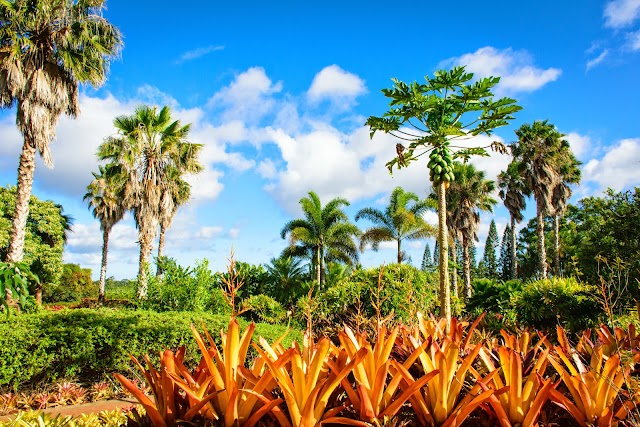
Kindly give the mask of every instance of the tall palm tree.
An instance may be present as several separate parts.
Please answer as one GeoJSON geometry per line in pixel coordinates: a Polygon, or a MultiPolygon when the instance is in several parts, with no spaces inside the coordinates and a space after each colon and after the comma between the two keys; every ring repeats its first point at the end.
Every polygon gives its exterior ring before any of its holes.
{"type": "Polygon", "coordinates": [[[517,278],[517,259],[516,252],[517,248],[515,227],[516,223],[520,223],[523,219],[522,211],[526,208],[526,203],[525,196],[529,196],[530,192],[520,174],[519,173],[519,164],[513,160],[508,166],[506,171],[502,171],[498,176],[497,184],[499,189],[499,196],[502,200],[510,215],[511,239],[511,270],[510,275],[512,280],[517,278]]]}
{"type": "Polygon", "coordinates": [[[523,125],[515,132],[519,140],[511,146],[513,156],[519,166],[517,170],[532,193],[536,202],[538,247],[538,278],[547,278],[547,267],[544,230],[544,215],[552,215],[555,209],[552,202],[554,189],[562,182],[561,164],[570,150],[569,143],[563,139],[563,135],[554,126],[545,120],[523,125]]]}
{"type": "Polygon", "coordinates": [[[93,172],[93,179],[87,187],[87,192],[84,196],[83,200],[87,201],[93,215],[100,222],[100,226],[103,236],[101,267],[99,283],[99,288],[98,303],[103,305],[105,298],[105,289],[107,266],[109,235],[114,225],[122,219],[126,210],[118,194],[118,191],[122,184],[118,182],[118,176],[113,174],[113,167],[109,173],[109,165],[105,166],[99,166],[99,173],[93,172]]]}
{"type": "Polygon", "coordinates": [[[155,107],[143,105],[138,107],[132,116],[118,116],[114,121],[117,134],[106,139],[98,149],[98,157],[120,167],[127,178],[122,191],[122,199],[127,209],[132,210],[138,231],[140,250],[138,281],[140,298],[146,297],[147,287],[146,273],[153,242],[157,235],[163,204],[168,204],[169,197],[162,197],[171,193],[176,175],[195,173],[203,168],[197,159],[203,145],[191,143],[187,139],[191,125],[182,125],[179,120],[173,120],[168,105],[159,110],[155,107]]]}
{"type": "Polygon", "coordinates": [[[422,214],[429,210],[435,210],[435,206],[427,200],[420,200],[416,194],[411,192],[406,192],[400,187],[396,187],[391,194],[389,204],[384,211],[369,207],[361,209],[355,216],[356,221],[363,218],[372,222],[374,226],[364,231],[360,240],[360,249],[362,253],[369,243],[376,252],[379,248],[379,243],[387,241],[395,241],[397,245],[397,262],[401,263],[407,256],[402,249],[402,240],[416,240],[437,235],[437,227],[426,222],[422,214]]]}
{"type": "Polygon", "coordinates": [[[358,260],[358,249],[354,240],[360,236],[360,230],[350,222],[342,207],[350,205],[348,201],[342,198],[334,198],[323,207],[317,194],[312,191],[299,201],[305,218],[291,220],[281,229],[281,236],[284,240],[288,234],[290,239],[290,246],[285,250],[283,255],[297,257],[307,257],[315,268],[318,286],[322,286],[325,281],[326,273],[326,263],[332,261],[342,262],[348,265],[354,265],[358,260]]]}
{"type": "Polygon", "coordinates": [[[463,255],[463,269],[465,298],[469,299],[472,293],[471,282],[471,266],[469,248],[473,241],[478,241],[477,232],[480,222],[480,211],[491,212],[497,201],[490,196],[495,188],[494,181],[485,179],[485,172],[476,169],[472,164],[455,162],[453,171],[455,178],[451,185],[447,194],[447,205],[451,213],[451,229],[455,230],[462,242],[463,255]]]}
{"type": "Polygon", "coordinates": [[[568,201],[571,197],[572,193],[571,184],[579,184],[581,177],[581,172],[579,167],[581,164],[569,149],[559,160],[561,180],[559,184],[554,188],[551,203],[554,210],[553,216],[554,224],[554,273],[557,277],[561,274],[560,263],[560,253],[559,226],[560,218],[566,211],[568,201]]]}
{"type": "Polygon", "coordinates": [[[20,262],[24,255],[24,243],[29,206],[35,168],[36,150],[40,153],[46,165],[51,166],[52,160],[49,145],[55,136],[55,129],[59,116],[64,113],[75,118],[79,112],[78,87],[79,83],[90,83],[97,88],[104,82],[110,59],[118,52],[121,45],[120,32],[100,15],[105,1],[45,0],[7,0],[0,3],[0,107],[10,107],[17,103],[16,124],[24,139],[18,170],[16,205],[12,223],[11,238],[6,260],[10,262],[20,262]]]}

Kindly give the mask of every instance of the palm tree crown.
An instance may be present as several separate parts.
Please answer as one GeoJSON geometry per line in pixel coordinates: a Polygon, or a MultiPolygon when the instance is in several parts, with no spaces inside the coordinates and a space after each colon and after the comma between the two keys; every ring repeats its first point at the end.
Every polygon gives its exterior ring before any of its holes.
{"type": "Polygon", "coordinates": [[[16,124],[24,139],[18,171],[18,185],[8,261],[17,262],[23,258],[25,229],[35,166],[35,154],[37,150],[47,165],[53,165],[48,143],[55,137],[55,127],[59,117],[62,113],[75,117],[79,112],[78,83],[90,83],[96,87],[104,82],[110,59],[119,52],[121,44],[120,32],[100,15],[104,4],[103,0],[5,0],[0,5],[0,106],[6,108],[17,104],[16,124]]]}
{"type": "Polygon", "coordinates": [[[367,245],[371,245],[373,249],[377,251],[381,242],[392,241],[397,241],[397,262],[401,263],[406,257],[401,246],[403,240],[416,240],[434,236],[437,232],[437,228],[426,222],[423,216],[425,212],[434,208],[433,204],[426,200],[420,200],[416,194],[411,192],[406,192],[400,187],[396,187],[391,194],[389,204],[384,211],[369,207],[361,209],[356,215],[355,220],[363,218],[372,222],[374,226],[364,231],[360,240],[360,250],[364,251],[367,245]]]}
{"type": "Polygon", "coordinates": [[[358,250],[354,239],[360,235],[360,230],[350,222],[342,207],[350,205],[348,201],[342,198],[334,198],[323,207],[317,194],[311,191],[308,195],[300,200],[301,207],[305,218],[295,219],[288,222],[281,231],[281,236],[283,240],[288,234],[290,239],[290,245],[285,251],[284,256],[304,257],[309,258],[316,269],[318,285],[324,284],[326,273],[326,262],[336,261],[351,265],[355,264],[358,260],[358,250]]]}

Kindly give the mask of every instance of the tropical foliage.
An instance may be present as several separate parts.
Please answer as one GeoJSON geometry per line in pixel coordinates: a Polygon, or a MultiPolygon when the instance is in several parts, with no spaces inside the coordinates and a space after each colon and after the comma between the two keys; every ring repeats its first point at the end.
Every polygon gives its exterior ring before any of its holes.
{"type": "MultiPolygon", "coordinates": [[[[446,213],[446,187],[456,178],[453,174],[453,157],[468,158],[473,155],[486,155],[486,148],[471,148],[457,145],[480,134],[490,135],[496,128],[507,124],[513,118],[513,114],[521,109],[512,98],[494,100],[492,91],[499,81],[499,77],[482,78],[475,81],[472,73],[467,73],[464,67],[455,67],[448,71],[437,71],[433,77],[426,76],[423,84],[416,82],[410,85],[394,79],[394,87],[382,91],[390,101],[390,109],[381,117],[370,116],[366,123],[371,129],[371,136],[381,130],[409,143],[407,147],[398,142],[396,148],[397,156],[387,164],[389,170],[405,167],[424,153],[430,152],[429,170],[431,179],[438,198],[438,230],[441,310],[448,320],[451,316],[448,271],[448,247],[446,213]]],[[[492,148],[501,148],[493,143],[492,148]]]]}
{"type": "Polygon", "coordinates": [[[0,6],[0,77],[0,106],[5,107],[17,106],[16,124],[24,139],[18,170],[17,188],[9,247],[5,260],[18,263],[23,259],[29,204],[35,168],[35,155],[38,150],[46,165],[53,166],[49,145],[55,137],[55,128],[60,115],[64,114],[74,117],[79,113],[78,84],[89,83],[96,87],[104,83],[110,59],[117,54],[121,45],[120,32],[100,15],[105,1],[39,0],[35,1],[15,0],[3,2],[0,6]]]}
{"type": "Polygon", "coordinates": [[[170,108],[166,106],[159,110],[155,107],[140,105],[132,116],[118,116],[113,122],[118,132],[116,136],[108,137],[98,149],[98,159],[109,162],[113,174],[118,175],[115,192],[126,208],[132,211],[138,230],[140,254],[138,279],[139,283],[139,295],[145,298],[147,291],[147,281],[146,274],[153,242],[158,232],[158,225],[162,222],[166,228],[175,214],[176,206],[184,202],[189,195],[186,184],[182,178],[185,174],[196,173],[203,169],[197,158],[203,145],[191,143],[187,140],[190,127],[172,119],[170,108]]]}
{"type": "Polygon", "coordinates": [[[367,207],[360,210],[355,216],[355,220],[366,219],[375,225],[364,231],[360,239],[360,250],[364,251],[369,244],[374,250],[378,250],[380,243],[389,241],[397,243],[397,263],[402,263],[408,257],[402,249],[402,242],[427,238],[436,234],[436,228],[425,221],[424,213],[434,207],[428,200],[420,200],[415,193],[405,191],[400,187],[396,187],[391,194],[389,204],[383,212],[375,208],[367,207]]]}
{"type": "Polygon", "coordinates": [[[307,259],[316,271],[317,285],[322,286],[326,279],[326,266],[329,261],[339,261],[353,266],[358,261],[358,251],[354,239],[360,236],[360,230],[350,222],[342,207],[350,205],[348,201],[342,198],[334,198],[323,207],[317,194],[310,191],[308,197],[301,198],[300,203],[305,218],[291,220],[281,229],[281,236],[284,240],[288,234],[290,243],[283,255],[307,259]]]}

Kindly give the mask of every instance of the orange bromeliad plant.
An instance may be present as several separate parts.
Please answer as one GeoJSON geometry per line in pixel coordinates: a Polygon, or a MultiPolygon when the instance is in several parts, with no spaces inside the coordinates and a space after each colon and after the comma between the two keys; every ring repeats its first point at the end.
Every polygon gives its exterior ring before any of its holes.
{"type": "Polygon", "coordinates": [[[480,357],[485,367],[493,377],[478,381],[485,388],[491,388],[497,392],[489,398],[489,402],[502,427],[508,427],[517,425],[523,427],[531,427],[535,425],[543,406],[549,399],[551,391],[556,387],[551,379],[542,380],[548,363],[549,349],[541,350],[542,341],[534,347],[530,347],[530,335],[526,332],[519,338],[501,331],[505,341],[505,345],[495,347],[492,352],[483,347],[480,352],[480,357]]]}
{"type": "Polygon", "coordinates": [[[284,397],[289,416],[288,420],[280,415],[277,419],[282,427],[312,427],[322,424],[344,424],[367,427],[365,422],[338,416],[346,405],[331,405],[336,401],[332,397],[344,378],[351,373],[354,367],[360,363],[365,356],[367,350],[361,349],[350,359],[345,349],[338,350],[327,338],[322,338],[315,345],[307,333],[304,339],[302,349],[295,341],[292,347],[283,352],[281,345],[274,349],[264,340],[259,341],[262,348],[254,346],[268,367],[284,397]]]}
{"type": "Polygon", "coordinates": [[[621,399],[621,387],[628,373],[629,367],[622,367],[619,354],[614,354],[608,357],[604,354],[604,349],[596,347],[592,349],[589,366],[584,366],[577,352],[569,347],[564,331],[558,328],[558,334],[560,345],[555,346],[555,355],[550,355],[550,361],[558,373],[569,391],[572,399],[556,390],[551,390],[550,396],[552,401],[567,410],[581,426],[592,426],[605,427],[617,425],[618,421],[626,418],[633,405],[630,401],[621,399]]]}
{"type": "Polygon", "coordinates": [[[378,330],[375,346],[371,346],[364,333],[354,334],[350,327],[345,327],[345,331],[339,334],[340,343],[351,359],[355,358],[359,351],[366,350],[362,363],[356,365],[353,371],[356,382],[355,390],[345,378],[342,383],[352,405],[358,412],[361,420],[376,424],[380,424],[384,419],[395,416],[407,400],[438,373],[438,371],[429,372],[415,381],[411,378],[401,374],[401,370],[406,371],[419,356],[429,342],[417,348],[404,362],[404,370],[391,356],[399,331],[399,327],[395,327],[390,334],[384,326],[378,330]]]}
{"type": "MultiPolygon", "coordinates": [[[[452,318],[453,325],[449,330],[449,335],[443,332],[438,341],[432,341],[426,349],[419,354],[416,362],[425,373],[436,371],[440,373],[417,393],[413,394],[409,399],[411,405],[420,421],[424,425],[448,427],[460,425],[475,409],[488,400],[493,393],[490,389],[482,390],[480,384],[475,384],[467,393],[463,392],[465,380],[474,362],[480,351],[482,344],[478,344],[472,347],[468,343],[468,338],[462,339],[461,328],[457,327],[452,318]],[[470,347],[470,351],[463,351],[470,347]]],[[[404,345],[410,348],[416,349],[424,345],[414,333],[403,336],[404,345]]],[[[400,369],[400,373],[408,379],[414,379],[407,369],[400,369]]]]}

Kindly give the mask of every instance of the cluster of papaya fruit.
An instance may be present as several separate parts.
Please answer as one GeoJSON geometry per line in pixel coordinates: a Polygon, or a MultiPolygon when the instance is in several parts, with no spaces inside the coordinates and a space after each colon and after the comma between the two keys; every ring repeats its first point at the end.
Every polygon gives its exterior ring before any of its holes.
{"type": "Polygon", "coordinates": [[[444,144],[433,149],[430,154],[430,160],[428,164],[428,167],[430,171],[430,179],[436,186],[442,182],[450,182],[454,181],[453,164],[453,159],[448,144],[444,144]]]}

